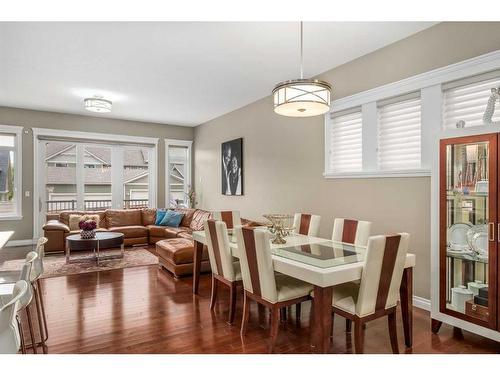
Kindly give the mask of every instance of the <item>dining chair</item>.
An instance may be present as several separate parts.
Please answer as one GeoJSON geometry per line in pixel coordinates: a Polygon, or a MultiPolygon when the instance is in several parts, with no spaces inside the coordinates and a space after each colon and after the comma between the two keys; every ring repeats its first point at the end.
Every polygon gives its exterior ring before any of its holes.
{"type": "Polygon", "coordinates": [[[372,223],[368,221],[361,221],[350,219],[339,218],[335,218],[334,223],[333,229],[332,240],[335,241],[349,243],[361,246],[366,246],[369,238],[371,229],[372,223]]]}
{"type": "Polygon", "coordinates": [[[232,256],[229,241],[227,229],[227,224],[223,221],[219,221],[212,219],[208,219],[204,224],[204,228],[207,239],[207,245],[210,265],[212,272],[212,284],[211,293],[210,308],[212,311],[215,307],[218,291],[218,284],[221,283],[228,286],[230,291],[229,314],[228,323],[233,324],[234,320],[236,304],[237,287],[242,284],[242,279],[240,265],[239,261],[232,256]]]}
{"type": "Polygon", "coordinates": [[[28,282],[21,280],[15,283],[11,297],[4,305],[0,306],[0,354],[17,354],[20,348],[25,352],[25,349],[23,333],[19,328],[17,313],[20,301],[26,293],[28,288],[28,282]]]}
{"type": "Polygon", "coordinates": [[[385,236],[381,235],[369,237],[360,283],[350,282],[333,287],[333,315],[337,314],[349,320],[354,322],[354,341],[356,353],[363,353],[364,335],[363,324],[367,322],[384,316],[388,316],[388,327],[392,350],[395,354],[399,353],[396,328],[396,308],[410,236],[407,232],[398,234],[385,236]]]}
{"type": "Polygon", "coordinates": [[[295,213],[294,217],[293,228],[294,233],[300,234],[304,235],[317,237],[319,232],[319,228],[321,216],[303,213],[295,213]]]}
{"type": "Polygon", "coordinates": [[[36,306],[39,328],[41,339],[41,343],[45,343],[48,338],[48,333],[47,322],[43,298],[43,293],[41,284],[40,279],[44,271],[43,260],[45,255],[44,251],[44,247],[48,240],[47,238],[43,237],[38,239],[36,248],[37,258],[34,260],[33,265],[31,272],[30,281],[34,291],[34,295],[36,306]]]}
{"type": "Polygon", "coordinates": [[[241,221],[240,212],[238,211],[214,211],[212,214],[213,219],[217,221],[222,221],[227,224],[226,225],[227,229],[230,230],[234,229],[234,227],[242,225],[241,221]]]}
{"type": "Polygon", "coordinates": [[[313,286],[300,280],[275,272],[271,254],[269,233],[261,229],[243,227],[236,229],[238,248],[244,292],[244,299],[241,335],[246,334],[250,313],[250,301],[252,300],[265,307],[269,308],[271,312],[270,341],[270,352],[274,351],[279,329],[280,317],[280,309],[297,304],[310,299],[309,295],[312,290],[313,286]]]}

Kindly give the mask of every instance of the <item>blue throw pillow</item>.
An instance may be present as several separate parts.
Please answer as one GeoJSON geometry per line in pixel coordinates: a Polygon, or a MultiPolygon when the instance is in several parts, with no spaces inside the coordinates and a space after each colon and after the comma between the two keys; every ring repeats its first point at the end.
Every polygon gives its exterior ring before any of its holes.
{"type": "Polygon", "coordinates": [[[160,224],[162,226],[179,227],[180,224],[184,215],[182,213],[174,211],[167,211],[160,224]]]}
{"type": "Polygon", "coordinates": [[[155,225],[161,225],[161,222],[165,216],[167,210],[163,209],[158,209],[156,213],[156,216],[155,225]]]}

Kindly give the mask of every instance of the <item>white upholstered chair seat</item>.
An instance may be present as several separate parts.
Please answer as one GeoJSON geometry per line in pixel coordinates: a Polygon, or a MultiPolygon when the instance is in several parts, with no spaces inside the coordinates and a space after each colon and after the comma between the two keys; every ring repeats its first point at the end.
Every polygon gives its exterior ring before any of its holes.
{"type": "Polygon", "coordinates": [[[312,292],[313,286],[302,281],[286,275],[278,273],[275,274],[277,294],[277,298],[278,302],[285,301],[306,296],[307,296],[312,292]]]}
{"type": "Polygon", "coordinates": [[[333,292],[332,305],[351,314],[355,314],[356,310],[356,305],[358,297],[360,284],[359,282],[349,282],[334,287],[333,292]]]}
{"type": "Polygon", "coordinates": [[[240,264],[238,260],[234,261],[233,261],[234,279],[229,279],[228,277],[228,280],[233,281],[238,281],[242,280],[241,268],[240,264]]]}

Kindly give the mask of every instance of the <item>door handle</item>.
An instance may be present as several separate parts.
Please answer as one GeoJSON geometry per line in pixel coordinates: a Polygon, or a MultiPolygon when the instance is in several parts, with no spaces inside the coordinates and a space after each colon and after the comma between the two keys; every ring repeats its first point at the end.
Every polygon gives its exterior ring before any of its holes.
{"type": "MultiPolygon", "coordinates": [[[[489,239],[489,241],[494,241],[495,236],[494,231],[494,223],[492,222],[490,222],[488,223],[489,227],[488,233],[489,239]]],[[[500,227],[500,224],[499,225],[500,227]]]]}

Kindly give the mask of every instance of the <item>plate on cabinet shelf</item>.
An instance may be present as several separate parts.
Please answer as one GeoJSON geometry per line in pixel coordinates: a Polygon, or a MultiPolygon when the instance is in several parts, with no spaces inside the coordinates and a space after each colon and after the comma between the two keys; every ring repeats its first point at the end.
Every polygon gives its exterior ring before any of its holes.
{"type": "Polygon", "coordinates": [[[467,223],[455,223],[448,228],[447,235],[447,240],[449,251],[460,252],[458,251],[466,252],[470,250],[470,247],[468,243],[467,236],[468,231],[471,229],[472,225],[467,223]]]}
{"type": "Polygon", "coordinates": [[[481,255],[483,255],[487,257],[488,251],[488,233],[486,232],[478,232],[473,235],[472,242],[472,247],[474,251],[481,255]]]}

